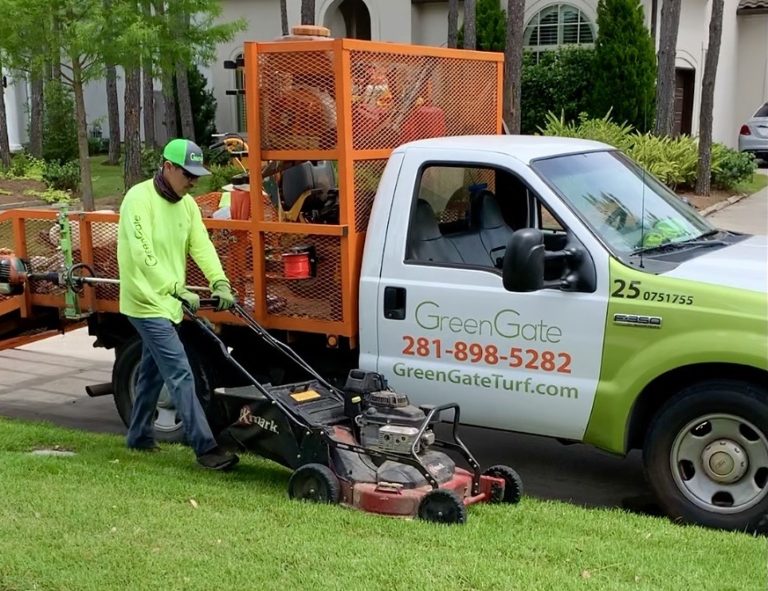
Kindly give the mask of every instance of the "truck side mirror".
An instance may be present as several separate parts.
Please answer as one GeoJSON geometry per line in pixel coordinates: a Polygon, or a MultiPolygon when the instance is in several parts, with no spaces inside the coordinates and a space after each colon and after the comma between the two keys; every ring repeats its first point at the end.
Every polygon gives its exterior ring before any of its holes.
{"type": "Polygon", "coordinates": [[[502,265],[502,273],[503,285],[506,290],[514,292],[527,292],[541,290],[544,286],[544,271],[545,251],[543,234],[540,230],[532,228],[523,228],[514,232],[507,246],[502,265]]]}

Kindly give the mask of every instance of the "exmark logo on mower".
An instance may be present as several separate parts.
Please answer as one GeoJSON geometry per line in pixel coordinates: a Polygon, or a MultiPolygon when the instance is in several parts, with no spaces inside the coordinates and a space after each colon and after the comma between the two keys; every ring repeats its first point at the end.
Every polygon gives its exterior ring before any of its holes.
{"type": "Polygon", "coordinates": [[[254,415],[248,406],[246,406],[241,409],[239,418],[235,425],[242,426],[256,426],[265,431],[269,431],[276,434],[279,434],[278,427],[274,420],[268,419],[258,415],[254,415]]]}

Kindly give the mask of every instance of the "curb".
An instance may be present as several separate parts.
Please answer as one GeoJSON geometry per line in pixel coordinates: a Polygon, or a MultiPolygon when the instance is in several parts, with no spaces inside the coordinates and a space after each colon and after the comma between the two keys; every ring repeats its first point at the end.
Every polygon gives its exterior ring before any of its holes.
{"type": "Polygon", "coordinates": [[[725,200],[721,201],[699,211],[699,215],[706,216],[721,210],[746,198],[750,196],[749,194],[742,194],[740,195],[735,195],[725,200]]]}

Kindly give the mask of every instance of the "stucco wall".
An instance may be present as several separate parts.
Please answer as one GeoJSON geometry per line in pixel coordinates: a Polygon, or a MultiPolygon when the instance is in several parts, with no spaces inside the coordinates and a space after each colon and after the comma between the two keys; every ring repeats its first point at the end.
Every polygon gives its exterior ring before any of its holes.
{"type": "Polygon", "coordinates": [[[24,79],[15,77],[13,74],[4,70],[0,70],[0,77],[4,74],[8,86],[4,90],[5,107],[9,141],[11,153],[22,150],[22,145],[28,141],[27,116],[27,94],[26,83],[24,79]]]}

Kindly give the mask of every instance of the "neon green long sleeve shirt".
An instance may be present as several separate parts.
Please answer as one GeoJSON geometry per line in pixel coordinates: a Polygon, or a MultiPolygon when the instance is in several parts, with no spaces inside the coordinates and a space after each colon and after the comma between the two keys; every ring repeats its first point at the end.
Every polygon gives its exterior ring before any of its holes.
{"type": "Polygon", "coordinates": [[[177,324],[183,317],[182,305],[172,294],[186,285],[187,256],[190,255],[200,268],[212,287],[215,282],[226,279],[220,261],[203,223],[199,208],[191,196],[185,195],[178,203],[171,203],[157,193],[151,179],[132,187],[124,197],[120,210],[117,250],[120,282],[120,312],[128,316],[140,318],[166,318],[177,324]]]}

